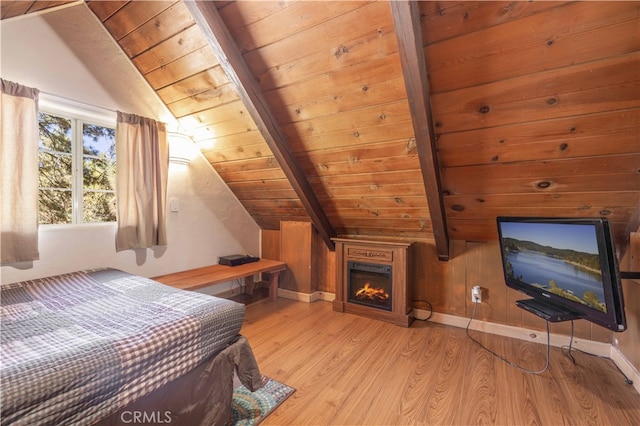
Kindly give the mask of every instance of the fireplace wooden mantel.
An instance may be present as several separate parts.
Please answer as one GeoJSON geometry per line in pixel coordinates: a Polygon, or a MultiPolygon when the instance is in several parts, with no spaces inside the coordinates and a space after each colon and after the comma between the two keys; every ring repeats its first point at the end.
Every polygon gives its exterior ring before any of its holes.
{"type": "Polygon", "coordinates": [[[350,313],[390,322],[397,325],[407,327],[413,322],[412,309],[409,302],[408,288],[412,243],[362,240],[352,239],[332,238],[336,245],[336,295],[333,305],[334,311],[350,313]],[[353,261],[392,266],[392,284],[391,311],[376,308],[350,302],[348,292],[348,261],[353,261]]]}

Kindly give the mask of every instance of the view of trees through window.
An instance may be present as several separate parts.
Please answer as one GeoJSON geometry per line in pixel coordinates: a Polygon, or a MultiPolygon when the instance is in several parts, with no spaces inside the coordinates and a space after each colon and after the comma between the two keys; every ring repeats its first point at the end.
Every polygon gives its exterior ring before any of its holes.
{"type": "Polygon", "coordinates": [[[116,220],[115,201],[115,129],[41,112],[39,116],[40,141],[39,146],[39,224],[58,224],[108,222],[116,220]]]}

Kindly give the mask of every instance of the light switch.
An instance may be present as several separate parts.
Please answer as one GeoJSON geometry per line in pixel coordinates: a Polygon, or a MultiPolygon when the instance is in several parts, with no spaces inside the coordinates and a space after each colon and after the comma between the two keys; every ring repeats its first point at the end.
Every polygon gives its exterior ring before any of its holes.
{"type": "Polygon", "coordinates": [[[180,208],[179,201],[179,199],[175,198],[171,198],[170,201],[170,208],[171,212],[179,212],[180,208]]]}

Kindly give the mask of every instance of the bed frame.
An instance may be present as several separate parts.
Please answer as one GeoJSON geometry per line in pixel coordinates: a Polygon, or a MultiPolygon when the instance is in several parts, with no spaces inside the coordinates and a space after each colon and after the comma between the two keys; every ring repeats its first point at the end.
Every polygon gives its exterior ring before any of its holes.
{"type": "Polygon", "coordinates": [[[244,305],[216,297],[170,287],[150,279],[111,269],[99,269],[2,285],[1,291],[3,341],[0,356],[2,425],[21,424],[70,424],[129,425],[133,423],[188,425],[221,425],[229,422],[235,376],[251,391],[262,387],[262,377],[248,342],[239,334],[244,316],[244,305]]]}
{"type": "Polygon", "coordinates": [[[96,426],[132,425],[137,418],[155,424],[206,426],[227,424],[230,418],[235,372],[243,385],[252,391],[259,389],[263,383],[251,349],[245,337],[239,336],[237,341],[215,356],[199,365],[184,376],[171,382],[97,423],[96,426]]]}

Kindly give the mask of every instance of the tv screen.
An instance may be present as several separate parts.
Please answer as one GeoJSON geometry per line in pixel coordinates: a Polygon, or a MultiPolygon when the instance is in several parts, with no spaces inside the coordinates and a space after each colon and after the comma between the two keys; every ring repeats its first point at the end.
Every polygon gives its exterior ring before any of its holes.
{"type": "Polygon", "coordinates": [[[555,320],[582,318],[615,331],[622,331],[626,329],[623,298],[618,268],[614,250],[609,222],[603,218],[548,218],[498,217],[497,221],[504,277],[507,286],[531,296],[536,304],[542,304],[556,311],[555,320]]]}

